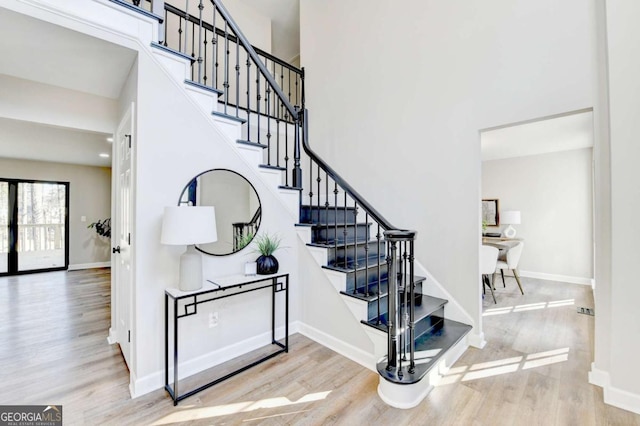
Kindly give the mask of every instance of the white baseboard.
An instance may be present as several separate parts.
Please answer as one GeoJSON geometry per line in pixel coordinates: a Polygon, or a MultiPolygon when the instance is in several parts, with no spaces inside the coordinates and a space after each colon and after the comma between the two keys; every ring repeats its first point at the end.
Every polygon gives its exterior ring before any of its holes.
{"type": "Polygon", "coordinates": [[[604,403],[638,414],[640,414],[640,395],[636,394],[613,387],[610,383],[610,376],[608,372],[597,369],[593,362],[589,374],[589,383],[602,387],[604,396],[604,403]]]}
{"type": "Polygon", "coordinates": [[[475,334],[476,329],[473,329],[467,336],[467,341],[469,345],[475,347],[479,349],[483,349],[487,343],[485,339],[485,335],[484,332],[476,333],[475,334]]]}
{"type": "Polygon", "coordinates": [[[348,343],[338,339],[326,333],[306,324],[299,322],[299,333],[353,361],[372,371],[377,372],[376,367],[376,360],[373,354],[367,352],[348,343]]]}
{"type": "Polygon", "coordinates": [[[107,337],[108,344],[112,345],[113,344],[117,343],[117,339],[116,332],[113,328],[109,328],[109,333],[107,337]]]}
{"type": "Polygon", "coordinates": [[[98,268],[104,268],[111,267],[111,262],[109,261],[107,262],[100,262],[90,263],[68,265],[68,271],[79,270],[98,268]]]}
{"type": "MultiPolygon", "coordinates": [[[[593,279],[591,278],[569,276],[528,271],[523,271],[519,271],[520,276],[530,278],[570,283],[574,284],[587,285],[593,286],[593,279]]],[[[505,275],[509,275],[506,272],[505,270],[505,275]]]]}
{"type": "MultiPolygon", "coordinates": [[[[271,330],[236,343],[183,362],[179,362],[179,379],[185,378],[267,345],[271,344],[271,330]]],[[[137,379],[132,372],[130,387],[131,397],[136,398],[161,388],[164,388],[164,371],[160,370],[137,379]]],[[[289,334],[290,336],[298,331],[298,323],[291,323],[289,327],[289,334]]],[[[280,336],[284,336],[284,327],[280,327],[276,329],[276,337],[280,336]]],[[[173,368],[169,368],[169,376],[173,378],[173,368]]]]}

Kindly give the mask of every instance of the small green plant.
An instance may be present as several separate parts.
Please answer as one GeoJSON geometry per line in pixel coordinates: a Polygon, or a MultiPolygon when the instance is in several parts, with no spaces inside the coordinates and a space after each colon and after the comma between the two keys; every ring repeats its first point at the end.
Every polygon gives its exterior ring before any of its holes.
{"type": "Polygon", "coordinates": [[[265,256],[271,256],[279,248],[282,241],[280,237],[276,235],[270,235],[267,233],[256,235],[255,239],[256,251],[265,256]]]}
{"type": "Polygon", "coordinates": [[[484,220],[482,220],[482,231],[485,232],[487,228],[487,222],[484,220]]]}
{"type": "Polygon", "coordinates": [[[109,238],[111,237],[111,218],[107,218],[103,220],[99,220],[88,225],[87,228],[95,228],[97,234],[104,237],[109,238]]]}
{"type": "Polygon", "coordinates": [[[254,232],[250,232],[245,235],[244,235],[238,240],[237,247],[237,251],[241,250],[247,246],[249,244],[250,244],[254,237],[254,232]]]}

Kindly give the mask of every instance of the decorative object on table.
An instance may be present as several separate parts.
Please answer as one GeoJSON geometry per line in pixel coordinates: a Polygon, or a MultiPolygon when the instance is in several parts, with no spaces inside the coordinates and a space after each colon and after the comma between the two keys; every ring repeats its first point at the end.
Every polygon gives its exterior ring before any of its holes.
{"type": "Polygon", "coordinates": [[[274,274],[278,272],[279,265],[277,260],[272,254],[280,247],[281,239],[277,236],[267,234],[269,233],[264,233],[255,237],[256,251],[262,255],[256,259],[257,267],[257,274],[262,275],[274,274]]]}
{"type": "Polygon", "coordinates": [[[483,223],[486,223],[486,226],[497,226],[500,224],[499,205],[499,199],[482,199],[482,217],[483,223]]]}
{"type": "Polygon", "coordinates": [[[246,262],[245,265],[245,270],[244,272],[245,276],[255,276],[257,273],[257,262],[253,261],[255,262],[246,262]]]}
{"type": "Polygon", "coordinates": [[[98,235],[107,238],[111,238],[111,219],[107,218],[103,220],[99,220],[88,225],[87,228],[94,228],[98,235]]]}
{"type": "Polygon", "coordinates": [[[195,244],[211,243],[217,241],[217,235],[215,215],[215,210],[213,206],[171,206],[165,207],[162,225],[161,243],[171,245],[187,245],[187,250],[181,255],[180,262],[179,287],[181,291],[191,291],[200,289],[203,283],[202,272],[202,254],[196,250],[195,244]]]}
{"type": "Polygon", "coordinates": [[[516,234],[516,229],[511,225],[516,225],[521,223],[521,211],[506,211],[502,213],[502,224],[510,225],[503,231],[503,235],[508,238],[514,238],[516,234]]]}

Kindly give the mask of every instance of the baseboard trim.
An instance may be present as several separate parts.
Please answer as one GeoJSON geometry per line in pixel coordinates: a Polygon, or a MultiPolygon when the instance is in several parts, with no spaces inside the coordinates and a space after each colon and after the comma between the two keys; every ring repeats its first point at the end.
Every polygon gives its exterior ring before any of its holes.
{"type": "Polygon", "coordinates": [[[107,262],[100,262],[90,263],[68,265],[68,271],[79,270],[91,269],[98,268],[110,268],[111,266],[111,262],[109,261],[107,262]]]}
{"type": "Polygon", "coordinates": [[[116,332],[113,328],[109,328],[109,332],[107,337],[107,341],[109,345],[111,345],[117,343],[117,339],[116,332]]]}
{"type": "Polygon", "coordinates": [[[591,384],[599,386],[603,389],[604,398],[604,402],[609,405],[629,411],[640,415],[640,395],[636,394],[613,387],[610,383],[610,376],[608,372],[598,369],[592,362],[588,377],[591,384]]]}
{"type": "Polygon", "coordinates": [[[467,339],[468,345],[472,346],[479,349],[483,349],[487,343],[485,339],[485,335],[484,332],[477,333],[473,333],[476,329],[473,330],[473,331],[467,335],[467,339]]]}
{"type": "MultiPolygon", "coordinates": [[[[554,274],[542,273],[538,272],[526,271],[519,271],[520,276],[530,278],[540,279],[544,280],[564,282],[569,283],[576,284],[593,286],[593,279],[591,278],[569,276],[554,274]]],[[[507,275],[506,272],[505,270],[505,275],[507,275]]]]}
{"type": "MultiPolygon", "coordinates": [[[[182,362],[179,365],[179,378],[180,380],[200,372],[267,345],[271,344],[271,330],[249,338],[242,341],[182,362]]],[[[131,397],[136,398],[156,390],[164,388],[164,369],[155,372],[142,377],[138,379],[132,372],[130,387],[131,397]]],[[[289,329],[289,335],[295,334],[298,330],[298,324],[291,323],[289,329]]],[[[284,327],[278,327],[276,330],[276,338],[281,338],[278,336],[284,336],[284,327]]],[[[173,377],[173,369],[169,368],[169,376],[173,377]]]]}
{"type": "Polygon", "coordinates": [[[376,367],[376,361],[374,355],[363,350],[348,343],[338,339],[330,335],[307,324],[300,322],[299,325],[299,333],[307,337],[349,359],[372,371],[377,372],[376,367]]]}

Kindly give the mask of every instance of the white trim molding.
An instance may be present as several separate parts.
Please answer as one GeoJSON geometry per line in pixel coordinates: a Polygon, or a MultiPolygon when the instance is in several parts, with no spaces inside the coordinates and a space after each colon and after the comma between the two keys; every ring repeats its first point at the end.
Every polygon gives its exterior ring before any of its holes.
{"type": "Polygon", "coordinates": [[[77,270],[81,270],[97,268],[109,268],[111,267],[111,263],[112,262],[109,261],[105,262],[86,263],[82,264],[71,264],[67,267],[69,271],[77,270]]]}
{"type": "Polygon", "coordinates": [[[373,354],[367,352],[344,341],[336,339],[335,337],[306,324],[301,322],[297,322],[298,329],[299,333],[320,344],[357,363],[368,369],[377,373],[376,366],[376,361],[373,354]]]}
{"type": "Polygon", "coordinates": [[[604,398],[604,402],[609,405],[629,411],[640,415],[640,395],[613,387],[610,382],[610,376],[608,372],[598,369],[592,362],[588,377],[591,384],[601,387],[603,390],[604,398]]]}
{"type": "MultiPolygon", "coordinates": [[[[540,279],[545,280],[562,282],[576,284],[593,286],[593,278],[580,277],[552,274],[538,272],[526,271],[519,271],[520,276],[530,278],[540,279]]],[[[505,275],[509,275],[506,272],[505,270],[505,275]]]]}

